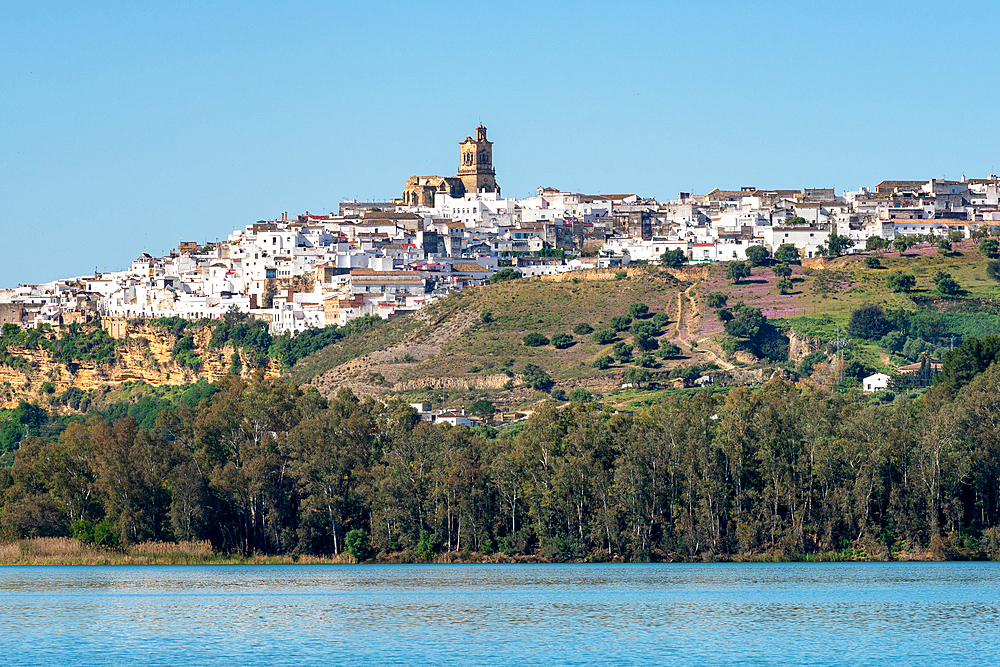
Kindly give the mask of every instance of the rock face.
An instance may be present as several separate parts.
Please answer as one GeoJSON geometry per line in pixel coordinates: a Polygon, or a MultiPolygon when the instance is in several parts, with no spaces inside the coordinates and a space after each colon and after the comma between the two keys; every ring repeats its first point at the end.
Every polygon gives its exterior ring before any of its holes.
{"type": "MultiPolygon", "coordinates": [[[[171,354],[178,338],[167,329],[144,322],[128,322],[118,321],[105,326],[118,341],[113,361],[101,364],[91,361],[79,361],[69,364],[53,359],[48,350],[37,348],[8,347],[7,353],[28,362],[27,367],[16,368],[0,363],[0,407],[15,407],[20,400],[37,401],[43,384],[51,381],[57,394],[73,386],[85,392],[103,386],[113,386],[128,382],[140,381],[155,386],[188,384],[203,379],[214,381],[229,375],[235,349],[229,345],[211,350],[207,349],[211,334],[211,327],[189,326],[184,332],[194,337],[194,353],[204,361],[197,369],[176,361],[171,354]]],[[[278,377],[281,371],[279,362],[270,358],[264,370],[265,377],[278,377]]],[[[249,377],[254,371],[245,355],[240,351],[243,377],[249,377]]],[[[52,332],[47,338],[55,340],[61,337],[58,332],[52,332]]]]}
{"type": "Polygon", "coordinates": [[[823,344],[822,340],[817,338],[801,336],[794,331],[789,332],[789,360],[795,363],[799,362],[809,354],[821,348],[823,344]]]}

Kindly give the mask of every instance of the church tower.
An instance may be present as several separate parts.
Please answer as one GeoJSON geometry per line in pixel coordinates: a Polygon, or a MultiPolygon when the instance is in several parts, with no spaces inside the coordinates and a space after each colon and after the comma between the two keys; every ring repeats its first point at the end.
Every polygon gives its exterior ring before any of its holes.
{"type": "Polygon", "coordinates": [[[460,145],[460,165],[457,176],[463,181],[466,193],[487,192],[495,192],[499,195],[500,189],[495,182],[495,173],[492,163],[492,143],[486,139],[487,127],[480,125],[476,130],[476,140],[468,136],[460,145]]]}

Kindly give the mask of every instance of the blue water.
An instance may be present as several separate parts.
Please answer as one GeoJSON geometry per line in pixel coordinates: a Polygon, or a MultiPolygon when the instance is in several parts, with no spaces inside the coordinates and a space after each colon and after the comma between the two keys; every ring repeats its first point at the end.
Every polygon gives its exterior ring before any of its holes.
{"type": "Polygon", "coordinates": [[[204,665],[405,664],[548,665],[700,664],[847,665],[1000,664],[1000,563],[774,564],[496,566],[24,567],[0,568],[0,664],[37,665],[204,665]]]}

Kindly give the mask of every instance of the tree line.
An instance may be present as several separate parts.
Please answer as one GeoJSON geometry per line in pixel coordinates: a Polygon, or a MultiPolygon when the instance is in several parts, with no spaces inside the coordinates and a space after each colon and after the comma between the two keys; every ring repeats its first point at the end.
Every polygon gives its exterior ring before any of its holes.
{"type": "Polygon", "coordinates": [[[855,391],[831,394],[816,386],[772,380],[757,388],[737,387],[725,393],[670,394],[651,407],[628,414],[592,403],[542,403],[528,420],[511,429],[451,427],[422,422],[408,403],[357,398],[345,390],[331,400],[284,380],[226,378],[195,405],[182,404],[161,410],[150,428],[141,428],[131,416],[72,422],[56,439],[24,438],[12,467],[0,469],[0,530],[3,538],[69,535],[111,547],[153,540],[209,540],[217,550],[230,553],[351,554],[358,558],[428,559],[442,552],[529,555],[555,560],[623,560],[708,559],[744,553],[798,558],[856,548],[887,557],[903,549],[931,549],[945,557],[997,557],[1000,552],[1000,369],[994,362],[999,346],[992,340],[955,351],[944,380],[918,398],[899,397],[887,404],[855,391]]]}

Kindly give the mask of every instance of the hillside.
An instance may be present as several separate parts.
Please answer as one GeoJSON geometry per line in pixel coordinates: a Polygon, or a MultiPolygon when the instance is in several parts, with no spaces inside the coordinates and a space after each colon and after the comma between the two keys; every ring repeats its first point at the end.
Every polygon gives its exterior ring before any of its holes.
{"type": "MultiPolygon", "coordinates": [[[[781,295],[771,266],[754,267],[750,277],[735,284],[725,278],[726,264],[697,265],[674,271],[655,267],[630,267],[626,273],[600,270],[504,282],[454,293],[413,316],[349,337],[301,361],[290,371],[293,379],[315,385],[328,396],[345,386],[362,395],[399,395],[411,401],[429,401],[438,406],[466,407],[478,398],[488,398],[506,409],[522,409],[546,395],[525,385],[525,365],[539,366],[551,379],[550,393],[582,388],[620,404],[639,399],[648,392],[621,392],[626,372],[637,364],[617,362],[605,369],[594,368],[593,361],[610,353],[613,345],[596,343],[593,334],[573,335],[572,343],[560,350],[552,345],[526,346],[523,337],[534,332],[550,338],[585,323],[597,331],[609,327],[614,317],[627,315],[631,303],[644,303],[650,310],[640,322],[650,322],[659,315],[654,337],[661,348],[670,342],[680,347],[681,356],[665,359],[655,355],[648,369],[652,379],[666,379],[679,368],[697,364],[727,372],[730,383],[756,382],[795,368],[802,358],[837,338],[838,324],[843,340],[852,311],[866,304],[880,304],[886,308],[935,312],[937,330],[924,347],[929,351],[971,335],[984,335],[1000,329],[997,307],[1000,287],[984,275],[986,258],[970,240],[943,254],[931,245],[919,245],[904,252],[859,253],[834,259],[807,259],[791,266],[793,288],[781,295]],[[734,350],[715,309],[707,304],[706,295],[724,293],[729,308],[740,302],[757,309],[790,340],[788,361],[760,359],[745,351],[734,350]],[[917,285],[909,292],[893,292],[886,286],[886,276],[896,269],[914,274],[917,285]],[[941,295],[931,279],[938,270],[948,271],[962,288],[957,295],[941,295]],[[878,257],[881,268],[869,268],[868,257],[878,257]]],[[[846,353],[871,368],[888,370],[910,361],[872,341],[854,340],[846,353]]],[[[616,335],[615,342],[635,343],[627,327],[616,335]]]]}

